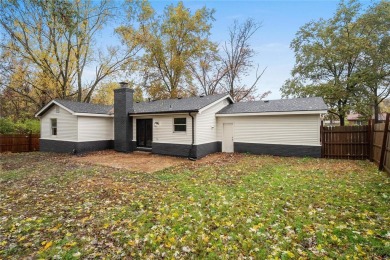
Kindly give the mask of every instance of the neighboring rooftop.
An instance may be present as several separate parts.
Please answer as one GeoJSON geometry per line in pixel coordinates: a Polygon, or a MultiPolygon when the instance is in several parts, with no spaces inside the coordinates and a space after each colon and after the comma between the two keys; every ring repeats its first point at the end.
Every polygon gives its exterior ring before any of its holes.
{"type": "Polygon", "coordinates": [[[312,97],[310,98],[302,98],[286,99],[263,101],[259,101],[241,102],[232,104],[220,110],[217,114],[227,114],[250,113],[255,113],[278,112],[283,112],[306,111],[325,111],[328,109],[322,98],[316,97],[312,97]]]}
{"type": "Polygon", "coordinates": [[[193,97],[178,99],[172,99],[158,100],[147,102],[134,103],[133,108],[134,106],[134,114],[143,114],[158,113],[181,112],[195,112],[211,104],[220,99],[228,96],[228,94],[217,94],[215,95],[203,96],[193,97]]]}
{"type": "MultiPolygon", "coordinates": [[[[368,119],[364,116],[360,114],[356,113],[352,113],[347,115],[347,120],[350,121],[364,121],[368,119]]],[[[378,120],[381,121],[385,121],[386,119],[386,113],[379,113],[378,116],[378,120]]],[[[371,115],[373,116],[370,118],[374,119],[375,117],[375,115],[371,115]]]]}

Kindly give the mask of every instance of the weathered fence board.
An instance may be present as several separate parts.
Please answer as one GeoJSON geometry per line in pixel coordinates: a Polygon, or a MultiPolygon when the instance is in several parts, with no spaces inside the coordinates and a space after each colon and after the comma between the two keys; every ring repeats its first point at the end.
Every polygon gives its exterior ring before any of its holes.
{"type": "Polygon", "coordinates": [[[362,160],[369,159],[377,164],[379,170],[384,170],[390,174],[390,114],[387,114],[385,123],[379,123],[373,124],[371,119],[368,125],[362,126],[347,126],[325,127],[321,124],[321,131],[322,157],[336,159],[354,159],[362,160]]]}
{"type": "Polygon", "coordinates": [[[323,154],[321,155],[325,158],[342,159],[359,159],[361,160],[368,159],[370,151],[369,148],[369,126],[336,126],[334,127],[322,127],[321,131],[322,137],[321,137],[323,149],[322,148],[323,154]]]}
{"type": "Polygon", "coordinates": [[[38,134],[11,134],[7,135],[0,135],[0,153],[3,152],[23,152],[38,151],[39,149],[39,141],[40,135],[38,134]]]}
{"type": "Polygon", "coordinates": [[[373,132],[372,151],[372,157],[371,159],[377,164],[381,163],[380,162],[381,153],[384,135],[384,133],[385,123],[379,123],[373,125],[373,132]]]}

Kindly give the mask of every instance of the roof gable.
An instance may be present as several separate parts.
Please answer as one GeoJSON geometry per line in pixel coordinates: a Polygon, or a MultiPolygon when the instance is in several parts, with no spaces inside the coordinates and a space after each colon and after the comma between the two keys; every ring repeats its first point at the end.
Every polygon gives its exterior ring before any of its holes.
{"type": "Polygon", "coordinates": [[[38,112],[37,112],[35,116],[41,116],[45,114],[52,106],[57,105],[63,108],[69,112],[73,114],[77,113],[88,114],[108,115],[110,110],[112,109],[112,106],[87,103],[71,101],[67,100],[55,99],[50,102],[38,112]]]}
{"type": "Polygon", "coordinates": [[[219,111],[217,114],[230,114],[253,113],[284,112],[311,111],[325,111],[328,109],[322,98],[316,97],[312,97],[310,98],[302,98],[286,99],[263,101],[256,101],[242,102],[231,104],[219,111]]]}

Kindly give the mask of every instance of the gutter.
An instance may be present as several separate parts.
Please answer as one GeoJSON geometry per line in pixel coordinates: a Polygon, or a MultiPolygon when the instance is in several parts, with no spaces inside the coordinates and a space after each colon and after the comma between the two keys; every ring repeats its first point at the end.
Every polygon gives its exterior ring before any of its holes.
{"type": "Polygon", "coordinates": [[[132,112],[128,113],[129,115],[129,116],[146,115],[163,114],[174,114],[187,113],[198,112],[198,110],[173,110],[171,111],[158,111],[152,112],[154,111],[148,112],[132,112]]]}
{"type": "Polygon", "coordinates": [[[189,115],[192,119],[192,140],[191,147],[189,151],[188,159],[192,161],[194,161],[197,159],[191,156],[193,152],[194,144],[194,118],[192,114],[190,113],[192,112],[189,112],[189,115]]]}

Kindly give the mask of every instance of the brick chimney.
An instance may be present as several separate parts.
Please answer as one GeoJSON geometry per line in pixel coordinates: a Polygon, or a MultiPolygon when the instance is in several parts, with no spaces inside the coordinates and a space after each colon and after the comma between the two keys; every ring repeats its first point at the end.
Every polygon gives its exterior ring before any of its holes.
{"type": "Polygon", "coordinates": [[[131,116],[130,118],[128,113],[133,112],[133,95],[134,91],[128,87],[128,83],[124,82],[120,82],[120,88],[114,90],[114,150],[121,152],[132,152],[132,140],[133,130],[132,125],[133,125],[131,116]]]}

